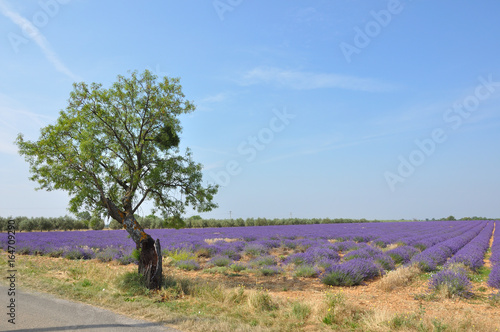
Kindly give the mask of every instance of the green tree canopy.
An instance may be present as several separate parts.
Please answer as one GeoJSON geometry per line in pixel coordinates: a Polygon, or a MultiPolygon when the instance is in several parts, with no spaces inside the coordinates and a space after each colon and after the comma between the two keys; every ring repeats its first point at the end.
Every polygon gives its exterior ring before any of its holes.
{"type": "Polygon", "coordinates": [[[204,186],[202,182],[202,165],[193,161],[189,148],[181,155],[179,147],[181,127],[179,116],[194,111],[195,106],[184,97],[178,78],[166,78],[160,79],[147,70],[141,74],[133,71],[129,77],[120,76],[110,88],[106,89],[100,84],[75,83],[69,99],[67,108],[61,112],[56,122],[41,129],[41,135],[37,141],[28,141],[20,133],[15,141],[30,167],[31,180],[38,182],[40,190],[66,190],[70,196],[70,211],[77,213],[82,210],[93,211],[98,214],[106,213],[125,227],[139,248],[141,241],[151,240],[134,218],[134,214],[142,203],[149,199],[165,218],[178,218],[189,205],[200,212],[209,211],[217,206],[212,201],[218,186],[210,185],[204,186]]]}

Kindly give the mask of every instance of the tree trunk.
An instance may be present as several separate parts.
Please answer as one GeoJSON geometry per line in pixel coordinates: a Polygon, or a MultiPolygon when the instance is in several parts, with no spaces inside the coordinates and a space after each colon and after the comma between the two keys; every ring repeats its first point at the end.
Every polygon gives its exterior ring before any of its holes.
{"type": "Polygon", "coordinates": [[[144,276],[146,285],[149,289],[160,289],[162,284],[162,259],[160,243],[158,239],[155,241],[146,233],[144,231],[140,224],[138,224],[132,212],[121,212],[110,199],[106,199],[105,202],[111,217],[121,223],[130,235],[132,239],[136,244],[136,248],[140,250],[138,273],[143,276],[144,276]]]}
{"type": "Polygon", "coordinates": [[[162,259],[160,243],[158,239],[155,241],[148,235],[147,239],[141,241],[141,255],[140,253],[138,273],[145,277],[146,287],[149,289],[160,289],[162,284],[162,259]]]}

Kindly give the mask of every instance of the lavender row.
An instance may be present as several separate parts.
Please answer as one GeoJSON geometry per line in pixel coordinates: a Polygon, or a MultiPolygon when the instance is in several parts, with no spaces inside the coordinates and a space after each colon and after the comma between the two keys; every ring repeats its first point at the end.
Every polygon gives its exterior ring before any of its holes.
{"type": "Polygon", "coordinates": [[[490,257],[490,261],[493,267],[494,266],[500,264],[500,222],[496,220],[496,223],[494,239],[491,250],[492,253],[490,257]]]}
{"type": "Polygon", "coordinates": [[[500,223],[498,220],[496,223],[494,239],[491,250],[492,253],[490,257],[490,262],[492,266],[492,269],[489,276],[488,285],[495,288],[500,289],[500,233],[499,226],[500,228],[500,223]]]}
{"type": "MultiPolygon", "coordinates": [[[[477,236],[486,225],[485,223],[479,223],[461,234],[451,237],[428,248],[413,257],[411,261],[412,263],[416,263],[423,271],[432,271],[436,270],[437,266],[442,265],[453,255],[477,236]]],[[[456,235],[456,233],[452,234],[456,235]]]]}
{"type": "Polygon", "coordinates": [[[462,263],[468,267],[475,271],[484,265],[484,257],[489,247],[489,244],[494,227],[494,222],[490,222],[474,239],[467,244],[461,249],[449,260],[447,264],[462,263]]]}

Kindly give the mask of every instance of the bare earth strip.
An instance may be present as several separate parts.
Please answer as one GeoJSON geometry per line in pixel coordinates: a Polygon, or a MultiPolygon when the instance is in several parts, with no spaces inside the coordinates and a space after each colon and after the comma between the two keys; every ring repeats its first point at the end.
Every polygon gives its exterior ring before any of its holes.
{"type": "Polygon", "coordinates": [[[491,268],[491,264],[489,258],[491,255],[491,250],[494,239],[496,226],[496,223],[494,223],[494,227],[493,230],[489,243],[490,254],[485,256],[484,265],[487,268],[491,268]]]}

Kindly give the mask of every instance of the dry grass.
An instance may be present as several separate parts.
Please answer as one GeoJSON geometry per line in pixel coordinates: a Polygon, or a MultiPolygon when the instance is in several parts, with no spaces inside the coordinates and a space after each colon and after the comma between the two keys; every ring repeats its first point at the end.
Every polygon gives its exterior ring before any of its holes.
{"type": "Polygon", "coordinates": [[[210,245],[220,241],[231,242],[241,241],[243,239],[235,238],[213,238],[211,239],[207,239],[203,240],[208,244],[210,244],[210,245]]]}
{"type": "Polygon", "coordinates": [[[378,287],[382,290],[389,292],[399,288],[409,286],[421,272],[419,268],[415,265],[407,266],[401,267],[395,270],[391,271],[382,278],[378,283],[378,287]]]}

